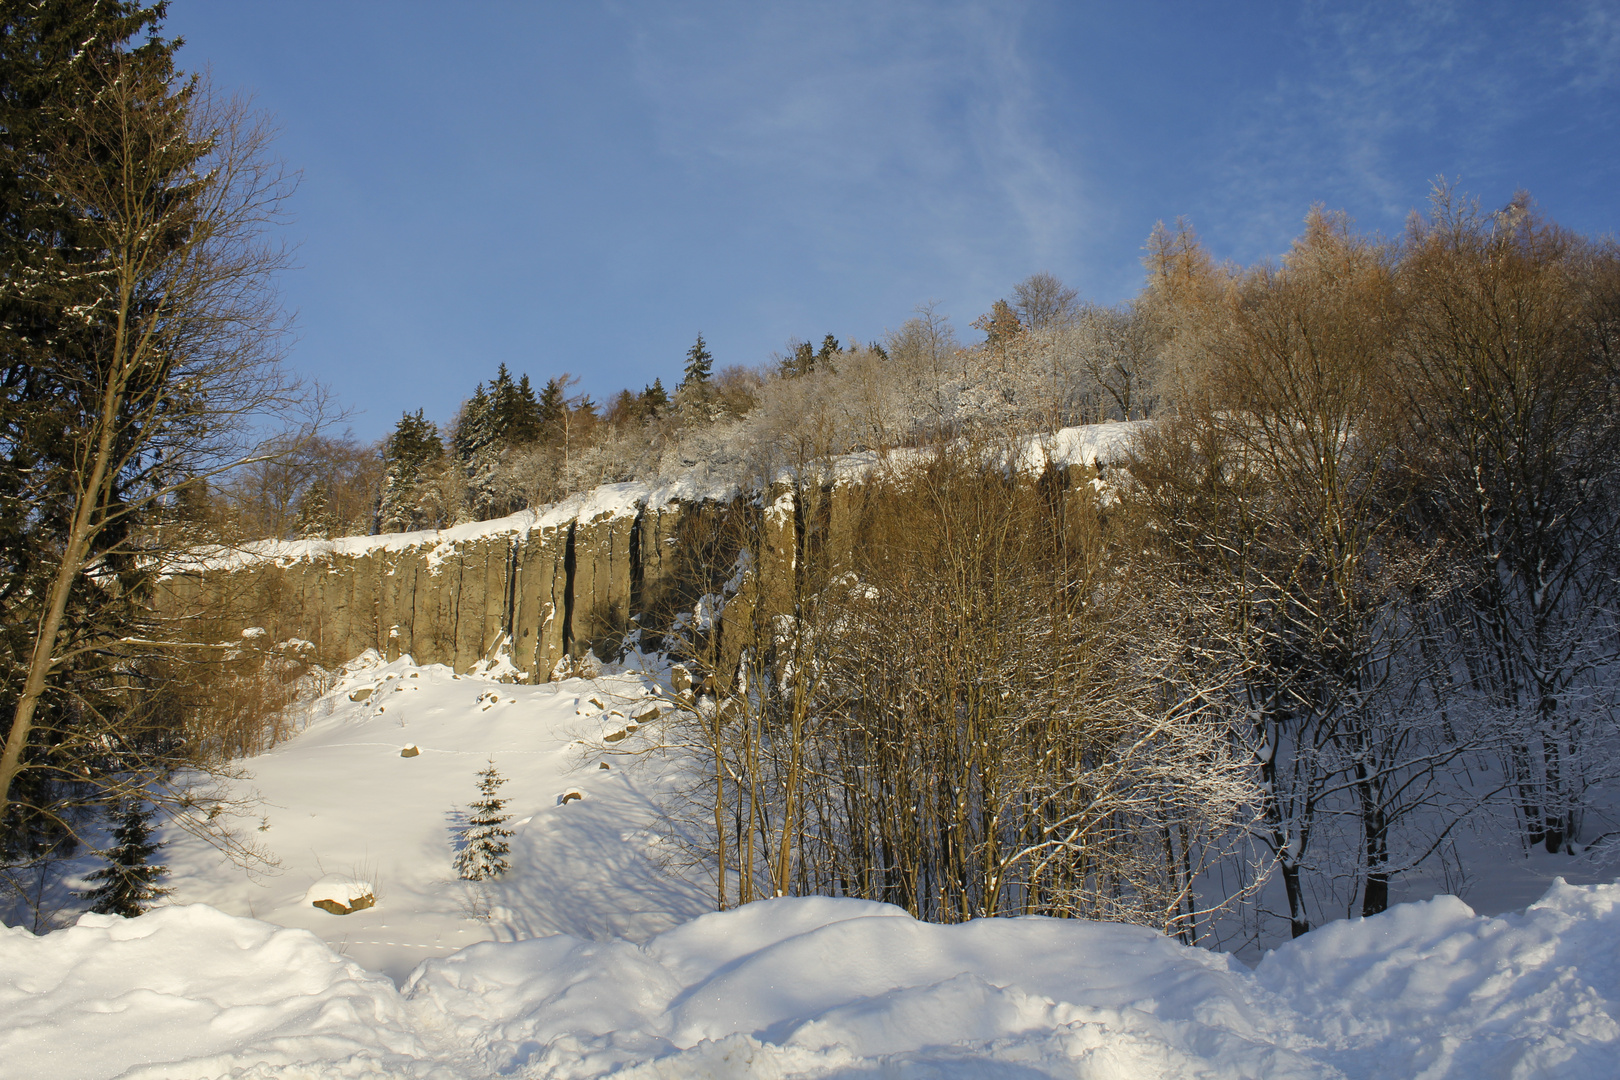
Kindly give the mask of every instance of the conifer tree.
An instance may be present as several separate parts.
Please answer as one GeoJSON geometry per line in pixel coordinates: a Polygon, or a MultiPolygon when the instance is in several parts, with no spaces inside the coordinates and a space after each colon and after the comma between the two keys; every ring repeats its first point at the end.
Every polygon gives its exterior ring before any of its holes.
{"type": "Polygon", "coordinates": [[[499,877],[508,870],[509,838],[513,833],[504,826],[511,816],[505,812],[506,800],[498,795],[498,789],[506,782],[491,759],[486,768],[479,773],[479,797],[469,808],[472,813],[462,835],[464,846],[455,859],[455,868],[462,879],[476,881],[499,877]]]}
{"type": "Polygon", "coordinates": [[[695,343],[686,353],[686,365],[679,389],[683,390],[702,389],[706,390],[711,377],[714,357],[707,349],[702,334],[699,333],[695,343]]]}
{"type": "Polygon", "coordinates": [[[538,404],[538,419],[541,438],[550,443],[561,442],[565,432],[567,419],[566,383],[563,378],[553,378],[548,380],[540,396],[538,404]]]}
{"type": "Polygon", "coordinates": [[[655,378],[654,382],[649,386],[644,387],[641,396],[641,403],[648,417],[655,420],[661,418],[668,410],[670,398],[659,378],[655,378]]]}
{"type": "Polygon", "coordinates": [[[794,347],[791,355],[783,360],[780,367],[780,372],[783,377],[790,378],[802,377],[815,369],[816,358],[813,346],[808,342],[799,342],[794,347]]]}
{"type": "Polygon", "coordinates": [[[986,333],[986,345],[992,348],[1004,347],[1016,339],[1026,329],[1020,321],[1017,314],[1005,300],[998,299],[993,305],[991,311],[973,322],[972,325],[986,333]]]}
{"type": "Polygon", "coordinates": [[[300,498],[297,521],[299,539],[328,539],[335,530],[337,524],[331,511],[328,490],[325,483],[317,481],[307,488],[300,498]]]}
{"type": "Polygon", "coordinates": [[[524,374],[518,381],[507,430],[504,435],[512,445],[525,445],[537,441],[541,436],[542,427],[539,404],[528,375],[524,374]]]}
{"type": "Polygon", "coordinates": [[[488,434],[497,451],[525,445],[539,438],[541,425],[540,408],[526,374],[518,382],[512,379],[506,365],[502,363],[490,388],[488,404],[488,434]]]}
{"type": "Polygon", "coordinates": [[[148,810],[138,798],[126,803],[121,823],[114,833],[115,847],[102,853],[110,865],[89,875],[88,880],[101,883],[81,897],[92,902],[90,912],[133,918],[140,915],[159,899],[173,890],[157,886],[157,882],[166,872],[167,866],[152,862],[152,856],[163,846],[151,839],[148,810]]]}
{"type": "Polygon", "coordinates": [[[639,422],[645,419],[645,411],[640,397],[626,388],[621,390],[614,396],[603,418],[615,427],[631,422],[639,422]]]}
{"type": "Polygon", "coordinates": [[[842,351],[838,339],[829,332],[824,338],[821,346],[816,355],[815,368],[822,370],[833,370],[833,358],[842,351]]]}
{"type": "Polygon", "coordinates": [[[413,414],[405,413],[383,446],[386,475],[378,513],[380,532],[396,532],[425,527],[434,523],[426,520],[424,504],[425,486],[434,467],[444,456],[443,446],[435,425],[424,418],[422,409],[413,414]]]}
{"type": "Polygon", "coordinates": [[[464,462],[472,462],[475,457],[492,442],[492,402],[483,384],[479,383],[475,388],[474,395],[464,406],[453,436],[452,445],[457,458],[464,462]]]}
{"type": "MultiPolygon", "coordinates": [[[[190,480],[261,462],[250,429],[296,411],[297,386],[278,367],[277,333],[284,323],[270,283],[284,256],[262,236],[288,186],[267,148],[268,131],[251,112],[175,69],[177,40],[160,36],[165,4],[102,0],[32,0],[0,6],[0,627],[0,730],[0,863],[53,847],[85,804],[117,799],[122,791],[191,758],[188,733],[181,731],[146,643],[168,635],[180,620],[154,616],[145,600],[173,545],[193,542],[184,530],[161,528],[179,488],[190,480]]],[[[291,457],[302,440],[292,439],[266,454],[291,457]]]]}

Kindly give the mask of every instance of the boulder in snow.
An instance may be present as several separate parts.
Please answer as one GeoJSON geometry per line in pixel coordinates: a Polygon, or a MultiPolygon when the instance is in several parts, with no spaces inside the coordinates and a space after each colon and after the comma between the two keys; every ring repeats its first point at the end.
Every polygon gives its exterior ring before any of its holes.
{"type": "Polygon", "coordinates": [[[371,882],[344,875],[327,875],[315,883],[306,891],[305,900],[312,905],[335,915],[346,915],[375,906],[376,900],[371,882]]]}

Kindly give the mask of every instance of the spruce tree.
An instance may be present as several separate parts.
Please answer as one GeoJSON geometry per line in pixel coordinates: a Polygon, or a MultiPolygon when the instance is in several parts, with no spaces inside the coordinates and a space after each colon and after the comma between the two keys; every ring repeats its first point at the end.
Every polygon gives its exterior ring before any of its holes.
{"type": "Polygon", "coordinates": [[[549,443],[562,443],[566,431],[567,421],[566,381],[562,378],[553,378],[548,380],[540,396],[538,404],[538,414],[540,434],[542,439],[549,443]]]}
{"type": "Polygon", "coordinates": [[[542,427],[539,404],[528,375],[524,374],[518,382],[505,437],[514,446],[528,445],[540,439],[542,427]]]}
{"type": "Polygon", "coordinates": [[[499,773],[492,759],[479,774],[479,797],[470,807],[471,815],[462,834],[463,846],[453,863],[461,879],[476,881],[499,877],[508,870],[509,838],[513,833],[504,826],[511,816],[505,812],[506,800],[498,795],[498,789],[507,781],[499,773]]]}
{"type": "Polygon", "coordinates": [[[526,445],[536,440],[540,432],[540,408],[527,375],[515,382],[502,362],[489,393],[489,432],[492,443],[500,450],[526,445]]]}
{"type": "Polygon", "coordinates": [[[316,481],[307,488],[299,500],[296,525],[300,539],[329,539],[337,527],[337,523],[332,513],[327,486],[324,482],[316,481]]]}
{"type": "Polygon", "coordinates": [[[169,894],[172,890],[158,886],[157,882],[166,872],[166,866],[152,862],[152,857],[163,845],[151,839],[148,812],[143,802],[135,798],[125,805],[121,823],[114,833],[115,847],[102,853],[110,865],[89,875],[88,880],[101,883],[81,897],[92,902],[90,912],[133,918],[142,914],[158,899],[169,894]]]}
{"type": "Polygon", "coordinates": [[[649,386],[645,387],[641,395],[641,403],[648,417],[655,420],[661,418],[668,410],[670,399],[659,378],[655,378],[654,382],[649,386]]]}
{"type": "Polygon", "coordinates": [[[687,390],[703,388],[705,391],[711,377],[714,357],[707,349],[702,334],[699,333],[695,343],[686,353],[686,365],[681,383],[678,389],[687,390]]]}
{"type": "Polygon", "coordinates": [[[493,440],[493,412],[491,399],[483,384],[479,383],[475,388],[474,395],[464,406],[451,441],[456,457],[465,463],[471,463],[493,440]]]}
{"type": "Polygon", "coordinates": [[[420,408],[415,414],[405,413],[384,445],[385,481],[378,512],[379,528],[382,532],[397,532],[426,527],[434,523],[427,520],[423,508],[425,488],[434,466],[443,458],[444,450],[435,425],[426,420],[420,408]]]}
{"type": "Polygon", "coordinates": [[[808,341],[795,344],[791,354],[780,363],[780,374],[786,378],[795,378],[804,376],[815,369],[815,354],[812,346],[808,341]]]}
{"type": "Polygon", "coordinates": [[[829,333],[824,336],[822,344],[816,355],[816,368],[829,371],[834,370],[833,359],[843,351],[838,340],[833,334],[829,333]]]}
{"type": "MultiPolygon", "coordinates": [[[[94,403],[111,330],[106,319],[109,254],[97,214],[61,192],[60,166],[82,167],[86,126],[97,124],[85,103],[99,101],[112,79],[154,77],[170,71],[177,40],[160,37],[164,5],[116,1],[51,0],[0,6],[0,626],[0,703],[10,744],[0,768],[0,862],[24,860],[71,843],[63,809],[79,779],[101,782],[100,757],[73,748],[101,745],[95,718],[126,707],[127,681],[109,686],[103,666],[79,659],[50,671],[50,691],[23,706],[34,640],[24,628],[44,625],[53,582],[77,561],[62,559],[82,496],[87,424],[86,396],[94,403]]],[[[162,428],[168,414],[131,408],[119,415],[113,458],[135,463],[116,479],[115,495],[94,509],[99,524],[87,545],[82,564],[96,568],[73,585],[49,655],[73,654],[85,640],[105,641],[141,631],[140,579],[128,566],[132,546],[127,501],[143,494],[138,479],[152,458],[148,444],[130,441],[162,428]]],[[[145,104],[158,124],[185,113],[179,96],[156,94],[145,104]]],[[[166,184],[200,154],[179,137],[173,145],[176,170],[161,179],[166,184]]],[[[168,366],[153,364],[160,379],[168,366]]]]}

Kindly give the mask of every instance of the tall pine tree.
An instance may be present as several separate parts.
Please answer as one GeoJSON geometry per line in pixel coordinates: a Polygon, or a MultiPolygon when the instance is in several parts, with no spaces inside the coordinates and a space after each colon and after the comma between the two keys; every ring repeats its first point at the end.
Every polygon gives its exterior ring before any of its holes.
{"type": "MultiPolygon", "coordinates": [[[[128,504],[153,490],[139,474],[152,452],[132,453],[135,443],[162,429],[169,415],[128,409],[103,425],[97,395],[113,330],[107,315],[111,268],[120,256],[106,243],[108,209],[63,195],[64,169],[82,176],[90,153],[105,161],[109,130],[113,82],[126,78],[148,87],[172,78],[175,41],[158,36],[166,5],[104,0],[34,0],[0,4],[0,717],[5,746],[0,762],[0,861],[19,861],[72,849],[69,824],[86,792],[83,780],[99,783],[102,757],[85,757],[72,746],[101,745],[105,737],[90,731],[102,716],[119,715],[129,681],[127,671],[110,675],[90,644],[135,632],[145,575],[125,551],[138,526],[128,504]],[[113,436],[111,458],[136,463],[87,490],[81,470],[98,424],[113,436]],[[82,557],[67,557],[79,505],[92,503],[98,517],[82,557]],[[50,665],[41,685],[38,658],[73,657],[50,665]],[[59,617],[50,610],[65,581],[68,589],[59,617]]],[[[190,107],[185,92],[154,90],[141,104],[153,127],[167,127],[168,170],[156,182],[181,205],[189,195],[183,176],[205,151],[174,128],[190,107]]],[[[167,354],[160,340],[136,381],[164,378],[167,354]]],[[[144,251],[169,243],[165,234],[144,251]]]]}
{"type": "Polygon", "coordinates": [[[699,333],[694,344],[686,353],[686,364],[679,390],[707,389],[712,373],[714,357],[707,349],[703,336],[699,333]]]}

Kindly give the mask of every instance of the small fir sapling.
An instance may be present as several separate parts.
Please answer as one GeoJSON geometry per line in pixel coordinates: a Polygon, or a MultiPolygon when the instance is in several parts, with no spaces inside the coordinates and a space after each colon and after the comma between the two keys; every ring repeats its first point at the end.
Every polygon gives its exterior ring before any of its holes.
{"type": "Polygon", "coordinates": [[[478,881],[499,877],[510,867],[506,857],[509,853],[508,839],[513,833],[504,827],[510,816],[504,810],[507,801],[496,793],[505,782],[492,761],[479,774],[479,797],[470,807],[472,814],[462,834],[463,847],[456,857],[454,865],[460,877],[465,880],[478,881]]]}
{"type": "Polygon", "coordinates": [[[140,915],[156,901],[172,891],[158,886],[157,882],[167,871],[166,865],[152,862],[152,857],[163,845],[150,839],[149,812],[141,800],[135,799],[126,803],[120,825],[113,834],[117,846],[102,853],[110,865],[89,875],[88,880],[100,883],[81,898],[92,901],[90,912],[132,918],[140,915]]]}

